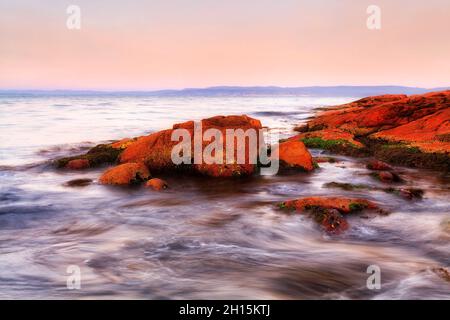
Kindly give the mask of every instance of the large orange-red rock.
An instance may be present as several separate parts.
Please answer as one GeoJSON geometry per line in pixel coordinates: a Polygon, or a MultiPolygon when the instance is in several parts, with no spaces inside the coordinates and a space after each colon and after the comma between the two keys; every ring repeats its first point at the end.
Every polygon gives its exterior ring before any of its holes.
{"type": "Polygon", "coordinates": [[[391,129],[381,131],[371,135],[376,138],[380,138],[385,140],[399,142],[407,142],[417,147],[425,152],[450,152],[450,103],[446,109],[438,111],[434,113],[391,129]]]}
{"type": "Polygon", "coordinates": [[[111,143],[110,146],[115,149],[125,149],[131,144],[137,140],[135,139],[129,138],[125,138],[118,141],[111,143]]]}
{"type": "Polygon", "coordinates": [[[137,162],[145,162],[151,171],[158,171],[175,167],[171,159],[171,154],[172,148],[178,143],[171,140],[172,130],[163,130],[146,136],[140,137],[134,142],[129,145],[122,153],[119,158],[120,163],[137,162]]]}
{"type": "Polygon", "coordinates": [[[139,183],[146,180],[150,177],[150,173],[147,167],[142,163],[125,163],[109,169],[104,172],[98,181],[102,184],[113,185],[129,185],[139,183]]]}
{"type": "MultiPolygon", "coordinates": [[[[245,115],[241,116],[218,116],[201,120],[202,130],[202,134],[209,129],[218,129],[222,134],[220,140],[223,146],[217,158],[222,158],[222,164],[218,163],[203,163],[195,164],[193,160],[195,151],[194,146],[194,122],[190,121],[174,125],[172,129],[160,131],[147,136],[141,137],[127,146],[120,156],[120,163],[135,162],[144,162],[152,172],[161,171],[169,171],[178,168],[173,162],[171,157],[173,148],[180,143],[177,141],[172,141],[172,134],[175,129],[184,129],[188,131],[191,138],[190,142],[191,150],[191,161],[192,165],[187,165],[190,169],[198,173],[216,177],[226,177],[248,175],[252,174],[255,170],[257,164],[250,161],[250,153],[248,143],[240,147],[235,138],[234,149],[233,163],[227,163],[227,156],[225,151],[226,145],[226,129],[241,129],[245,131],[248,129],[254,129],[256,133],[262,128],[260,121],[249,117],[245,115]],[[238,163],[237,159],[238,150],[245,155],[243,163],[238,163]]],[[[205,141],[201,139],[201,148],[201,154],[212,141],[205,141]]],[[[211,156],[216,155],[215,150],[211,156]]]]}
{"type": "Polygon", "coordinates": [[[279,144],[279,145],[274,147],[278,149],[278,156],[280,161],[280,165],[285,167],[294,168],[300,168],[306,171],[312,171],[314,168],[313,158],[308,150],[305,146],[303,142],[296,140],[289,140],[279,144]]]}
{"type": "Polygon", "coordinates": [[[306,126],[301,127],[302,134],[301,138],[310,137],[317,137],[327,140],[344,140],[356,145],[360,143],[354,137],[364,136],[373,139],[382,139],[389,142],[404,143],[410,146],[419,148],[424,153],[450,153],[450,91],[444,91],[411,96],[401,95],[386,95],[366,98],[327,110],[308,122],[306,126]]]}
{"type": "MultiPolygon", "coordinates": [[[[203,132],[209,129],[217,129],[222,133],[221,137],[218,141],[223,144],[224,150],[219,152],[217,158],[222,160],[223,164],[209,164],[204,162],[201,164],[195,164],[194,169],[201,174],[214,177],[232,177],[247,176],[253,174],[256,168],[256,162],[259,145],[258,136],[259,130],[263,128],[259,120],[244,115],[242,116],[218,116],[202,120],[202,124],[203,132]],[[249,146],[250,139],[245,138],[245,143],[240,144],[237,137],[232,138],[234,147],[232,161],[227,163],[227,157],[226,148],[227,142],[226,129],[242,130],[243,133],[249,130],[255,133],[253,149],[249,146]],[[242,154],[244,157],[241,163],[238,154],[242,154]],[[252,153],[255,157],[250,161],[252,153]]],[[[203,141],[202,150],[205,150],[210,141],[203,141]]],[[[210,155],[216,156],[215,151],[210,155]]]]}

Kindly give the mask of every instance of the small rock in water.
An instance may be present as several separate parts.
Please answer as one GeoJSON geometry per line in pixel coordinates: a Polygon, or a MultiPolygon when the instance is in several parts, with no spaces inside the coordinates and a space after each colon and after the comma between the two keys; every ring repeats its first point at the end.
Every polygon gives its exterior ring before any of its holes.
{"type": "Polygon", "coordinates": [[[443,232],[449,234],[450,236],[450,218],[446,218],[448,219],[444,219],[440,224],[440,225],[442,228],[443,232]]]}
{"type": "Polygon", "coordinates": [[[90,167],[90,164],[88,160],[86,159],[75,159],[70,161],[69,161],[65,167],[68,169],[74,170],[78,170],[85,169],[90,167]]]}
{"type": "Polygon", "coordinates": [[[412,199],[416,198],[420,199],[423,197],[424,191],[420,189],[399,189],[399,194],[403,197],[408,199],[412,199]]]}
{"type": "Polygon", "coordinates": [[[410,188],[399,188],[401,189],[393,188],[387,188],[383,189],[380,189],[385,192],[394,194],[410,200],[415,199],[413,198],[420,199],[423,197],[424,191],[420,189],[410,188]]]}
{"type": "Polygon", "coordinates": [[[320,163],[335,163],[338,161],[335,158],[331,157],[315,157],[313,158],[315,162],[320,163]]]}
{"type": "Polygon", "coordinates": [[[156,178],[152,178],[144,185],[147,187],[149,187],[157,191],[163,190],[168,188],[168,184],[164,180],[156,178]]]}
{"type": "Polygon", "coordinates": [[[376,204],[368,200],[355,198],[320,197],[308,197],[283,202],[278,205],[281,209],[289,209],[309,213],[314,220],[321,225],[324,230],[330,233],[339,233],[346,230],[348,227],[348,223],[344,216],[348,214],[361,212],[364,210],[374,210],[380,214],[387,214],[384,210],[380,209],[376,204]]]}
{"type": "Polygon", "coordinates": [[[295,200],[286,201],[280,204],[280,208],[294,209],[298,211],[303,211],[312,209],[316,208],[331,209],[335,209],[344,214],[354,213],[361,211],[365,209],[378,209],[378,206],[374,203],[368,200],[356,198],[334,197],[308,197],[306,198],[302,198],[295,200]]]}
{"type": "Polygon", "coordinates": [[[431,270],[444,280],[448,282],[450,282],[450,272],[447,268],[441,267],[437,268],[434,268],[431,270]]]}
{"type": "Polygon", "coordinates": [[[64,185],[70,187],[84,187],[92,183],[92,181],[94,180],[85,178],[86,179],[77,179],[71,180],[65,183],[64,185]]]}
{"type": "Polygon", "coordinates": [[[109,169],[103,173],[99,180],[100,184],[119,185],[130,185],[139,183],[146,180],[150,177],[150,173],[147,167],[142,163],[125,163],[109,169]]]}
{"type": "Polygon", "coordinates": [[[402,181],[402,180],[399,175],[393,172],[387,171],[378,171],[380,172],[375,172],[371,174],[374,177],[383,182],[398,182],[402,181]]]}
{"type": "Polygon", "coordinates": [[[331,233],[338,234],[348,229],[348,223],[347,221],[338,210],[334,209],[327,209],[323,214],[323,218],[321,222],[322,227],[327,233],[331,233]]]}
{"type": "Polygon", "coordinates": [[[386,171],[393,170],[393,168],[391,166],[384,162],[377,160],[373,160],[369,162],[366,167],[371,170],[382,171],[386,171]]]}
{"type": "Polygon", "coordinates": [[[370,187],[366,185],[346,183],[334,182],[335,181],[324,184],[324,187],[329,188],[338,188],[349,191],[357,189],[370,189],[370,187]]]}
{"type": "Polygon", "coordinates": [[[380,180],[384,182],[390,182],[394,181],[394,176],[391,172],[387,171],[382,171],[376,175],[378,178],[380,180]]]}

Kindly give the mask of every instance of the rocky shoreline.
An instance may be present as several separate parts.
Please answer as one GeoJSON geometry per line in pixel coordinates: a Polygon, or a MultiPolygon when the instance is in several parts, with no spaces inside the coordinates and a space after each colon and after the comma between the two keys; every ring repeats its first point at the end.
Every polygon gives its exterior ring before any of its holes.
{"type": "MultiPolygon", "coordinates": [[[[389,186],[379,190],[395,194],[408,200],[421,199],[424,192],[419,189],[398,188],[391,185],[403,179],[388,163],[405,166],[438,169],[445,172],[450,171],[450,91],[446,91],[414,96],[396,95],[388,95],[366,98],[340,106],[328,108],[302,126],[295,129],[299,134],[279,142],[275,147],[280,161],[280,172],[299,171],[312,172],[319,167],[319,163],[332,162],[334,158],[326,157],[313,158],[308,148],[324,149],[333,153],[362,157],[371,157],[366,166],[372,172],[371,176],[389,186]]],[[[174,174],[185,173],[215,178],[237,178],[255,175],[262,166],[258,163],[254,164],[249,161],[249,151],[245,150],[245,163],[201,164],[174,164],[171,158],[171,152],[177,143],[170,138],[174,130],[182,128],[190,133],[194,133],[194,121],[189,121],[184,123],[176,124],[170,129],[135,138],[127,138],[107,144],[97,145],[84,154],[66,157],[53,161],[58,169],[79,170],[108,165],[115,165],[104,172],[98,180],[101,185],[138,185],[143,184],[153,190],[161,191],[169,187],[165,181],[154,176],[154,174],[174,174]]],[[[276,204],[282,210],[294,211],[309,215],[328,233],[340,233],[348,228],[347,215],[370,211],[380,214],[388,214],[379,205],[365,199],[326,197],[297,198],[276,204]]],[[[218,116],[201,120],[203,131],[213,128],[223,133],[228,129],[263,129],[259,120],[243,115],[241,116],[218,116]]],[[[373,190],[368,187],[337,181],[325,186],[345,190],[362,189],[373,190]]],[[[207,147],[207,143],[203,141],[200,152],[207,147]]],[[[192,146],[192,158],[196,152],[192,146]]],[[[83,185],[90,182],[82,181],[83,185]]]]}
{"type": "Polygon", "coordinates": [[[373,157],[394,164],[403,166],[434,169],[450,171],[450,91],[444,91],[411,96],[401,95],[386,95],[365,98],[345,105],[330,108],[305,124],[296,128],[300,134],[289,139],[303,141],[308,147],[324,149],[336,153],[354,156],[373,157]]]}

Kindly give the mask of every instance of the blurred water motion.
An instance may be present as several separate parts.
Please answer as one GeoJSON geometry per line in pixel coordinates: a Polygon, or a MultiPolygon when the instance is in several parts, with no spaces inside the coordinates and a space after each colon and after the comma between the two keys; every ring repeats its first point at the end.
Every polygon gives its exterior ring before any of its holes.
{"type": "Polygon", "coordinates": [[[399,168],[407,186],[426,190],[425,198],[420,201],[409,201],[384,192],[363,190],[347,191],[322,187],[330,181],[347,182],[378,187],[383,185],[369,176],[362,159],[339,157],[337,163],[323,163],[315,173],[252,178],[235,181],[219,181],[189,177],[163,176],[172,187],[164,192],[153,192],[143,188],[109,188],[95,183],[103,168],[79,172],[56,171],[47,164],[50,159],[83,151],[98,142],[143,134],[170,127],[174,123],[221,114],[247,114],[260,119],[263,124],[285,136],[291,134],[291,128],[314,114],[315,108],[347,102],[355,98],[269,97],[137,97],[116,95],[96,97],[16,97],[0,96],[0,179],[0,298],[129,298],[170,299],[285,298],[289,299],[432,298],[450,298],[449,283],[434,270],[450,266],[450,231],[449,176],[438,172],[399,168]],[[278,201],[309,195],[341,195],[366,197],[391,211],[391,215],[363,219],[357,216],[350,218],[350,229],[342,235],[328,236],[312,221],[305,216],[280,212],[274,204],[278,201]],[[367,266],[377,264],[382,269],[382,290],[366,289],[367,266]],[[68,265],[79,265],[82,275],[80,291],[66,289],[67,270],[68,265]],[[84,185],[75,187],[68,182],[75,179],[87,179],[84,185]]]}

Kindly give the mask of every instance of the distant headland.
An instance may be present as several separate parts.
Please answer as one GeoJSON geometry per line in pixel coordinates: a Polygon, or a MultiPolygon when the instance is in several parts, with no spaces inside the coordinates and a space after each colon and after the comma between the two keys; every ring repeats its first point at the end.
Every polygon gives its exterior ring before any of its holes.
{"type": "Polygon", "coordinates": [[[15,89],[0,89],[0,95],[18,95],[22,96],[47,95],[63,96],[72,95],[127,95],[158,96],[221,96],[246,95],[253,96],[276,95],[294,95],[317,96],[353,96],[357,97],[386,94],[421,94],[429,92],[449,90],[450,87],[428,88],[401,86],[344,86],[316,86],[294,87],[264,86],[217,86],[202,88],[169,89],[165,90],[37,90],[15,89]]]}

